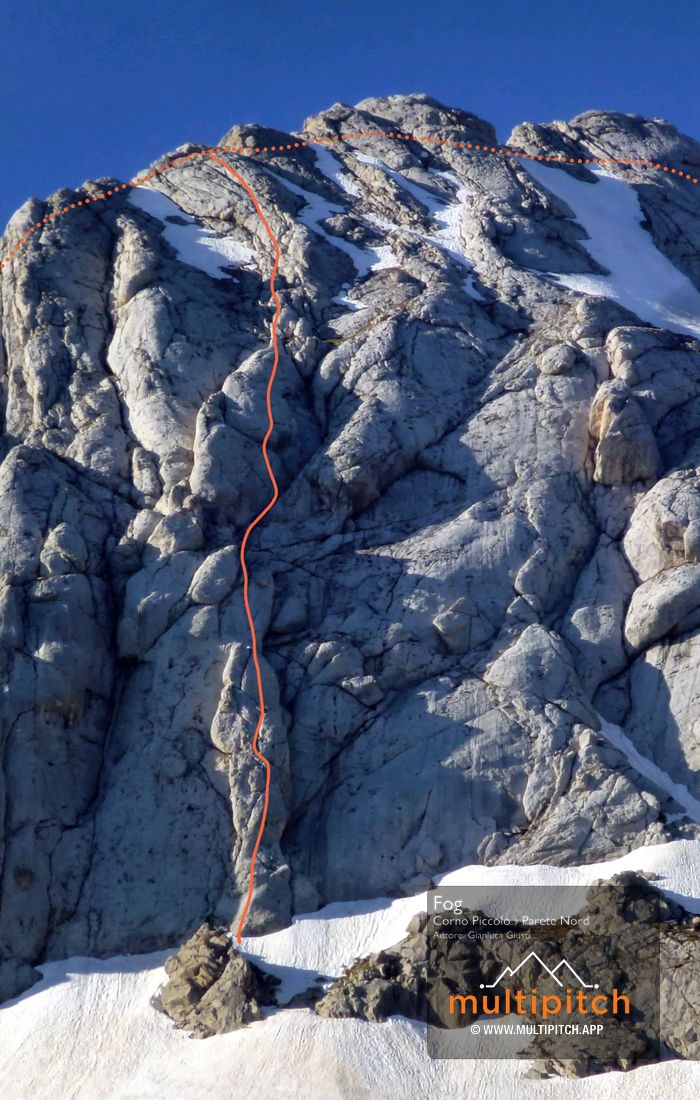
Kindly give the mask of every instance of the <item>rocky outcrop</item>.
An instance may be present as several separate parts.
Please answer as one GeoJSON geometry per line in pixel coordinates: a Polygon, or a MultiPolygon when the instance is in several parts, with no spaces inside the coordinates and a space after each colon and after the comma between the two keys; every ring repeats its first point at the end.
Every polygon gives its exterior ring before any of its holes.
{"type": "MultiPolygon", "coordinates": [[[[698,648],[693,575],[700,556],[697,428],[700,423],[700,356],[690,314],[699,282],[697,191],[673,176],[610,165],[640,211],[637,244],[674,268],[665,324],[624,308],[574,209],[520,159],[472,155],[449,144],[357,138],[283,152],[287,135],[250,126],[234,128],[226,141],[277,150],[262,157],[227,154],[253,186],[280,245],[280,349],[270,453],[281,497],[248,542],[248,564],[267,709],[259,745],[273,766],[270,805],[246,931],[270,931],[333,900],[416,892],[441,870],[477,861],[584,863],[697,830],[687,813],[598,735],[598,712],[621,725],[640,753],[689,790],[697,783],[698,648]],[[561,277],[584,279],[584,289],[568,289],[561,277]]],[[[272,249],[244,190],[213,160],[196,157],[145,186],[74,211],[35,232],[2,273],[0,361],[3,411],[0,513],[1,770],[0,925],[7,996],[46,958],[157,950],[181,941],[206,920],[230,928],[242,911],[266,780],[250,744],[259,706],[238,564],[243,531],[270,496],[261,453],[270,349],[272,249]]],[[[435,131],[493,143],[490,123],[421,95],[333,106],[305,124],[308,134],[435,131]]],[[[698,147],[669,124],[594,112],[564,124],[517,130],[515,145],[626,151],[694,163],[698,147]]],[[[63,190],[46,203],[31,199],[10,221],[9,247],[56,203],[74,202],[63,190]]],[[[591,170],[573,168],[577,187],[601,188],[591,170]]]]}
{"type": "Polygon", "coordinates": [[[224,928],[203,924],[165,965],[168,980],[153,998],[154,1007],[171,1018],[178,1027],[187,1029],[195,1036],[201,1038],[238,1029],[263,1017],[264,1007],[276,1004],[274,989],[278,980],[266,974],[234,950],[230,933],[224,928]]]}
{"type": "MultiPolygon", "coordinates": [[[[465,909],[455,932],[443,940],[444,928],[426,913],[412,919],[406,938],[394,946],[353,963],[315,1004],[316,1014],[332,1018],[352,1017],[380,1023],[397,1014],[427,1022],[432,1028],[453,1029],[485,1017],[480,1010],[457,1021],[450,1009],[450,994],[477,991],[488,976],[497,976],[505,966],[519,966],[523,957],[522,934],[527,934],[526,951],[537,951],[538,959],[526,964],[512,984],[513,990],[538,988],[541,977],[540,958],[555,965],[564,957],[577,969],[594,966],[598,989],[611,989],[619,981],[636,1010],[636,1019],[625,1020],[600,1042],[576,1036],[560,1040],[536,1037],[524,1054],[535,1061],[530,1076],[584,1076],[612,1069],[628,1069],[664,1055],[695,1059],[700,1053],[699,987],[700,919],[664,898],[644,877],[627,873],[589,887],[584,906],[576,913],[586,929],[583,934],[570,924],[556,929],[526,927],[510,922],[511,938],[496,935],[469,938],[459,932],[474,914],[465,909]]],[[[527,1022],[541,1018],[530,1013],[527,1022]]]]}
{"type": "Polygon", "coordinates": [[[420,915],[412,920],[407,930],[410,934],[397,945],[354,962],[315,1003],[314,1010],[318,1015],[328,1018],[341,1018],[352,1017],[373,1022],[383,1022],[395,1015],[425,1021],[429,1010],[427,1003],[428,951],[427,915],[420,915]]]}
{"type": "Polygon", "coordinates": [[[659,456],[653,432],[634,396],[624,382],[619,379],[615,379],[600,386],[591,405],[589,428],[596,441],[594,480],[606,485],[655,479],[659,471],[659,456]]]}

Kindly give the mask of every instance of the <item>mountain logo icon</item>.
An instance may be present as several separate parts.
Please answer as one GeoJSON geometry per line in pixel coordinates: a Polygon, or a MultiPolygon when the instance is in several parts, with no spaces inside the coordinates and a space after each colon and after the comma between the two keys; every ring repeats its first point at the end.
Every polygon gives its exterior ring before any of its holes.
{"type": "Polygon", "coordinates": [[[504,978],[514,976],[529,960],[534,958],[554,981],[561,987],[564,983],[558,975],[559,971],[566,971],[583,988],[599,988],[598,983],[589,983],[585,982],[570,963],[564,957],[552,970],[533,949],[514,970],[507,965],[493,983],[486,984],[480,983],[480,989],[491,989],[498,985],[504,978]]]}

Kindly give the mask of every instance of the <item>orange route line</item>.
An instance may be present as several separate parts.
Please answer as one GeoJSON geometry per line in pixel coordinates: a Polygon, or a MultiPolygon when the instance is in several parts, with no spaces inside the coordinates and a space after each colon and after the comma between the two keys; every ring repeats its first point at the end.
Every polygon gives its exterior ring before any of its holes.
{"type": "Polygon", "coordinates": [[[259,750],[259,739],[266,711],[256,632],[249,600],[249,576],[245,554],[250,535],[275,504],[279,496],[279,488],[268,456],[268,443],[274,428],[271,394],[279,362],[278,331],[281,304],[275,288],[275,281],[281,258],[280,247],[251,186],[234,168],[215,154],[232,153],[247,156],[284,153],[315,145],[330,145],[369,139],[387,138],[446,147],[457,150],[523,160],[534,160],[563,164],[614,164],[661,170],[697,185],[699,179],[682,170],[650,160],[635,158],[578,158],[525,152],[507,147],[471,143],[437,135],[420,135],[398,131],[371,130],[313,137],[275,146],[217,146],[183,155],[126,183],[116,183],[109,189],[89,194],[82,192],[83,197],[56,209],[30,226],[0,261],[0,269],[8,267],[16,254],[24,247],[34,234],[69,212],[115,196],[164,174],[174,168],[198,162],[198,158],[211,159],[231,174],[247,193],[274,249],[275,258],[269,282],[275,310],[271,327],[273,362],[266,389],[266,402],[268,425],[262,444],[262,454],[273,491],[270,500],[248,525],[241,542],[240,559],[243,576],[243,598],[251,637],[252,657],[256,675],[259,704],[259,714],[252,740],[252,751],[265,767],[265,785],[263,809],[252,854],[248,889],[245,905],[238,924],[236,936],[239,944],[242,940],[242,932],[251,907],[257,858],[268,816],[271,784],[271,762],[259,750]]]}
{"type": "Polygon", "coordinates": [[[244,534],[240,548],[240,560],[243,576],[243,597],[251,638],[253,662],[256,676],[259,705],[259,713],[252,740],[252,751],[256,758],[262,762],[265,768],[265,784],[263,809],[251,858],[248,892],[236,933],[238,944],[242,939],[242,931],[252,903],[257,855],[262,841],[269,809],[271,778],[271,765],[269,759],[259,750],[259,739],[266,712],[264,692],[258,650],[256,630],[249,600],[249,575],[246,560],[246,550],[249,538],[255,528],[273,507],[279,496],[279,488],[268,456],[268,443],[274,428],[274,419],[271,403],[271,394],[279,362],[278,325],[281,309],[281,303],[275,288],[275,281],[280,261],[280,248],[260,205],[256,195],[249,183],[225,161],[214,155],[214,151],[208,150],[211,159],[225,168],[246,191],[274,248],[275,258],[269,281],[271,295],[275,303],[275,310],[271,327],[271,340],[273,351],[273,361],[266,388],[266,402],[268,425],[262,444],[262,454],[273,491],[268,502],[249,524],[244,534]]]}

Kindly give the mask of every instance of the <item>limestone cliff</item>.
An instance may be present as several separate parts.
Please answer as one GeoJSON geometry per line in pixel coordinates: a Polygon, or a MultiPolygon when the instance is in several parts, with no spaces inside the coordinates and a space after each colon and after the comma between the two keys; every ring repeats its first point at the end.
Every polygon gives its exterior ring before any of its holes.
{"type": "MultiPolygon", "coordinates": [[[[417,891],[438,871],[469,862],[588,862],[695,830],[700,700],[700,203],[698,188],[672,175],[625,166],[561,168],[429,143],[360,139],[228,161],[251,182],[280,245],[281,361],[273,400],[276,426],[270,445],[281,499],[251,539],[248,557],[269,712],[260,744],[273,765],[272,799],[248,930],[267,931],[329,901],[417,891]],[[629,741],[607,737],[610,721],[629,741]]],[[[2,645],[0,995],[12,996],[43,958],[145,951],[179,942],[207,920],[230,924],[242,910],[264,776],[249,747],[258,707],[237,562],[241,535],[270,493],[260,454],[270,342],[272,249],[246,194],[220,165],[201,157],[119,197],[75,211],[38,232],[1,273],[0,629],[2,645]]],[[[665,122],[593,111],[566,123],[516,129],[511,147],[592,157],[652,157],[690,169],[700,163],[700,147],[665,122]]],[[[304,125],[314,135],[386,129],[495,141],[489,124],[416,95],[333,107],[304,125]]],[[[13,217],[4,239],[8,246],[54,205],[76,200],[65,190],[46,203],[31,200],[13,217]]],[[[238,126],[226,143],[274,144],[267,131],[238,126]]]]}

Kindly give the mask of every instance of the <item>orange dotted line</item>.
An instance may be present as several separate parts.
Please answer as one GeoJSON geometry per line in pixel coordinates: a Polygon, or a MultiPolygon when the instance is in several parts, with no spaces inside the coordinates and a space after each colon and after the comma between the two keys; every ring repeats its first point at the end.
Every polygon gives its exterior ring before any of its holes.
{"type": "Polygon", "coordinates": [[[108,199],[124,191],[156,178],[170,170],[201,158],[208,159],[210,153],[233,153],[245,156],[285,153],[315,145],[326,145],[366,139],[387,138],[491,155],[514,159],[543,161],[550,163],[581,165],[618,165],[657,170],[674,175],[695,185],[699,182],[698,178],[679,168],[640,158],[608,158],[574,157],[540,154],[531,154],[504,146],[492,146],[446,138],[383,130],[368,130],[295,141],[285,144],[265,146],[218,146],[180,156],[165,165],[105,191],[99,192],[58,208],[39,221],[32,224],[0,261],[0,268],[8,267],[15,254],[22,249],[35,233],[72,210],[108,199]]]}

